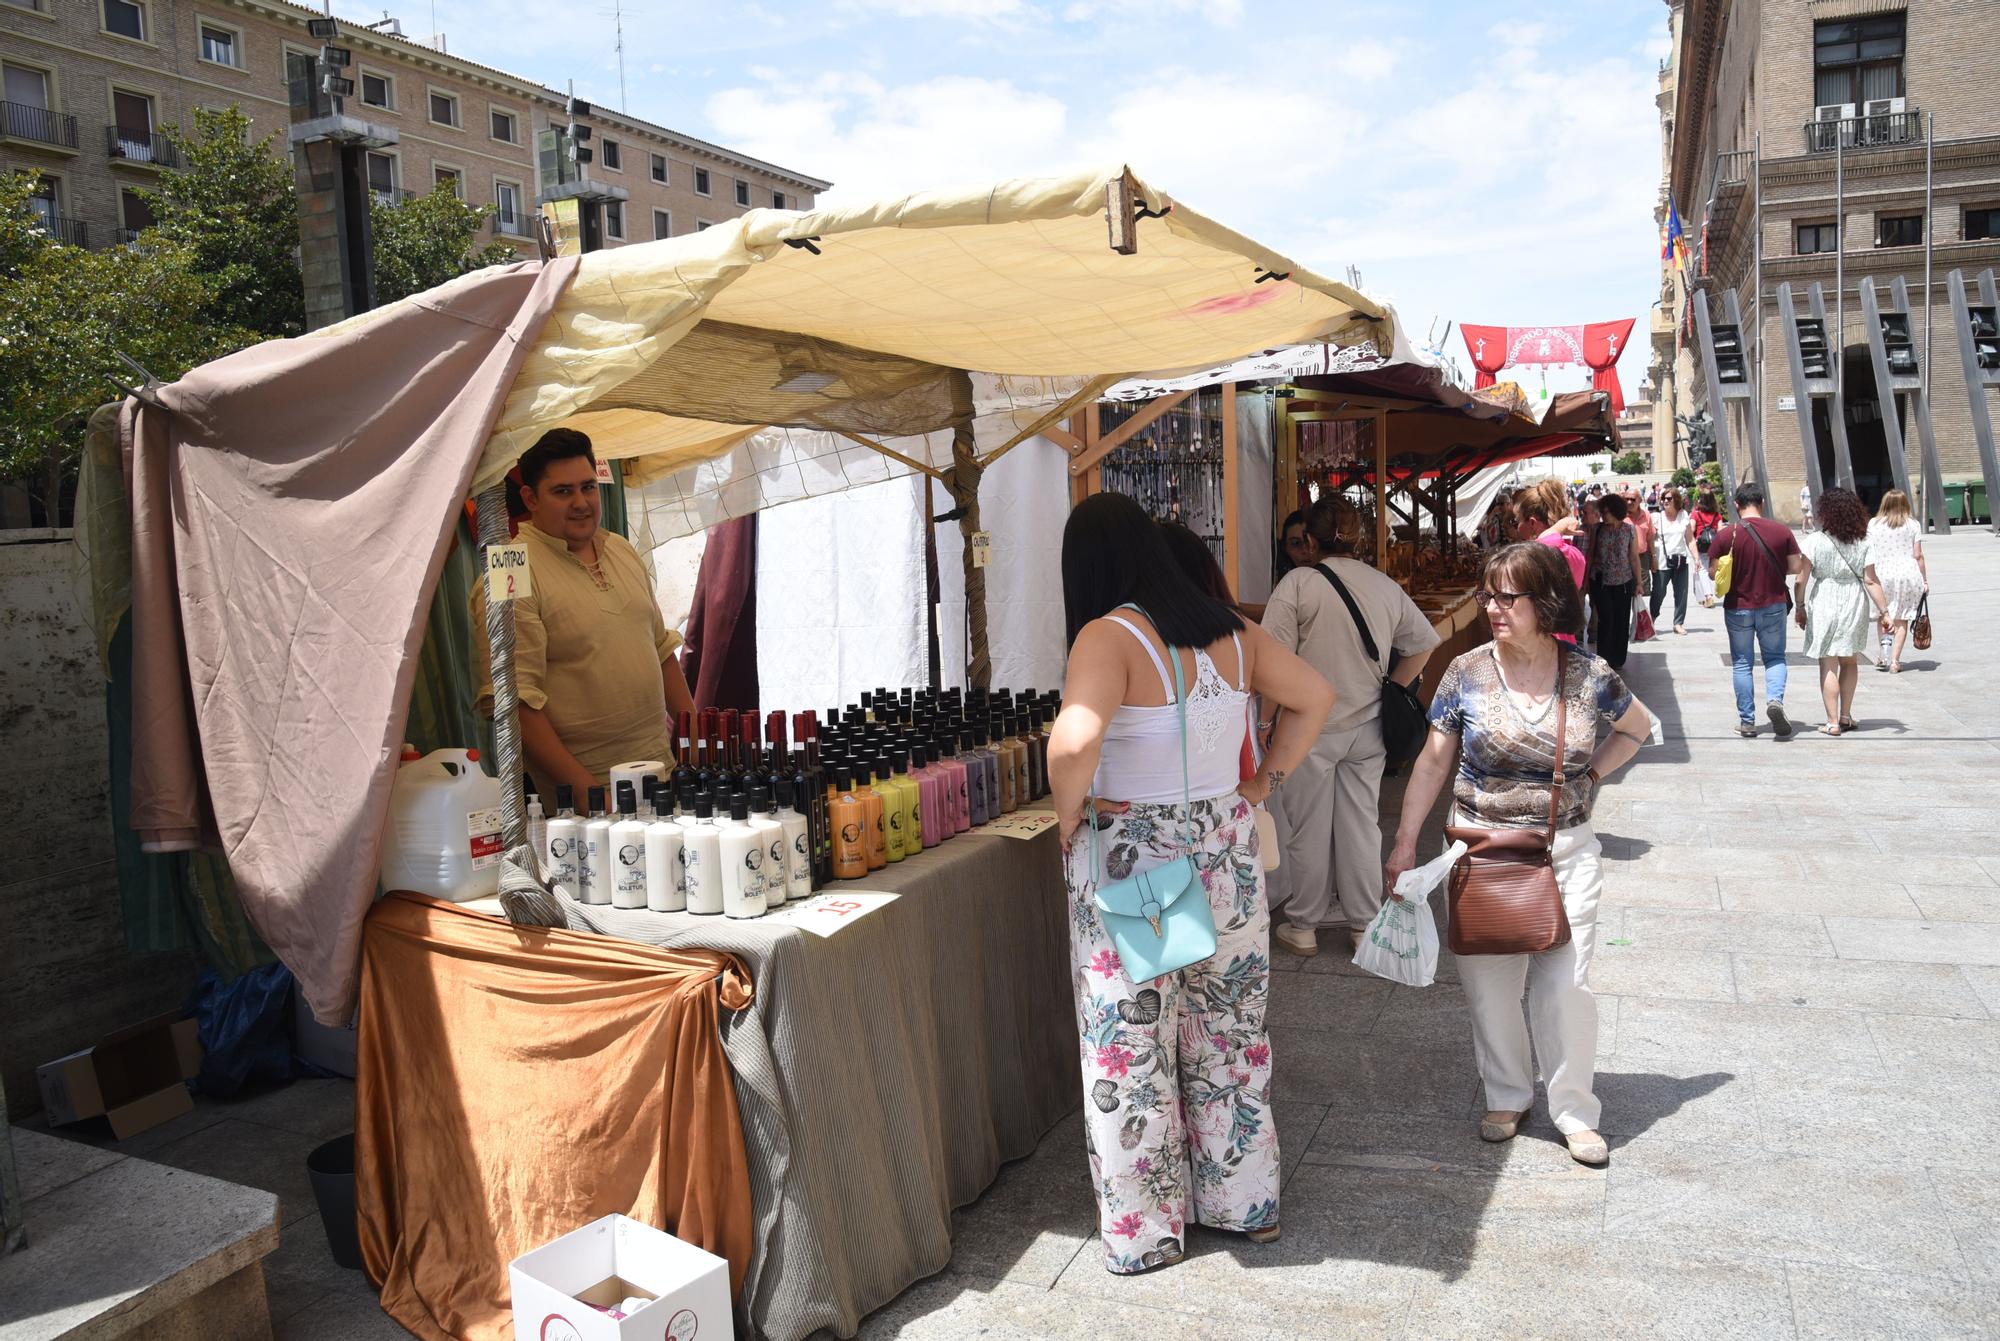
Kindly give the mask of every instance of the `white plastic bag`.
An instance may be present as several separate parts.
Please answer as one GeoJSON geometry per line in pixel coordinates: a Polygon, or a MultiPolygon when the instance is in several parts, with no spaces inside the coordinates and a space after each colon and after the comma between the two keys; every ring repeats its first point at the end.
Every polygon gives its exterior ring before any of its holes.
{"type": "Polygon", "coordinates": [[[1440,943],[1428,900],[1429,893],[1445,880],[1451,868],[1467,850],[1463,842],[1454,842],[1437,859],[1399,875],[1394,891],[1395,897],[1386,900],[1357,947],[1352,962],[1366,971],[1389,980],[1413,987],[1427,987],[1435,981],[1440,943]]]}

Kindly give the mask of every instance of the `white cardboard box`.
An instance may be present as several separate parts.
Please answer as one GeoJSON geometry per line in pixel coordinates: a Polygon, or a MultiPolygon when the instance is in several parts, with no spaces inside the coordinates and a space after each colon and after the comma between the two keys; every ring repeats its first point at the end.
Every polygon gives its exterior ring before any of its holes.
{"type": "Polygon", "coordinates": [[[515,1337],[520,1341],[728,1341],[734,1335],[727,1260],[642,1223],[614,1213],[516,1258],[510,1265],[515,1337]],[[633,1295],[653,1297],[651,1302],[620,1320],[598,1310],[593,1304],[613,1306],[633,1295]]]}

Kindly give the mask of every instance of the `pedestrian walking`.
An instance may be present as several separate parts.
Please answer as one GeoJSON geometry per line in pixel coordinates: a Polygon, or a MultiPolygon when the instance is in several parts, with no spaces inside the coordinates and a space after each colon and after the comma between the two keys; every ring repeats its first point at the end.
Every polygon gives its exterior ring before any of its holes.
{"type": "MultiPolygon", "coordinates": [[[[1586,589],[1587,558],[1573,541],[1582,531],[1582,524],[1575,511],[1571,492],[1552,479],[1545,479],[1523,490],[1516,500],[1517,534],[1519,540],[1537,542],[1555,549],[1564,560],[1580,598],[1586,589]]],[[[1557,635],[1560,640],[1574,642],[1576,636],[1563,631],[1557,635]]]]}
{"type": "Polygon", "coordinates": [[[1332,690],[1312,668],[1185,578],[1150,518],[1127,496],[1103,492],[1077,505],[1065,527],[1062,557],[1065,614],[1071,646],[1063,706],[1050,735],[1049,770],[1064,855],[1076,1006],[1081,1027],[1087,1141],[1107,1269],[1125,1275],[1181,1261],[1189,1220],[1267,1242],[1279,1237],[1279,1151],[1270,1100],[1272,1057],[1265,1021],[1269,992],[1268,914],[1251,806],[1267,799],[1308,753],[1332,704],[1332,690]],[[1212,957],[1143,978],[1122,959],[1095,898],[1141,872],[1177,872],[1198,885],[1152,917],[1178,931],[1199,897],[1213,919],[1212,957]],[[1258,774],[1239,784],[1239,753],[1248,698],[1253,691],[1284,710],[1258,774]]]}
{"type": "Polygon", "coordinates": [[[1626,518],[1628,501],[1620,495],[1608,494],[1598,504],[1602,519],[1589,533],[1586,546],[1591,603],[1597,617],[1596,649],[1613,670],[1622,670],[1628,654],[1634,596],[1638,588],[1638,575],[1646,566],[1645,552],[1633,526],[1626,518]]]}
{"type": "Polygon", "coordinates": [[[1711,577],[1723,556],[1730,556],[1733,576],[1723,602],[1731,653],[1739,736],[1756,736],[1754,691],[1752,671],[1754,657],[1761,656],[1765,673],[1766,712],[1778,738],[1790,737],[1793,729],[1783,703],[1787,685],[1786,618],[1791,601],[1786,589],[1787,578],[1810,571],[1790,527],[1762,516],[1766,496],[1756,483],[1743,483],[1733,495],[1740,521],[1718,530],[1707,557],[1711,577]]]}
{"type": "Polygon", "coordinates": [[[1308,528],[1320,550],[1334,556],[1286,575],[1275,587],[1264,611],[1263,628],[1280,645],[1297,653],[1330,683],[1335,704],[1307,758],[1300,763],[1271,809],[1283,847],[1283,860],[1269,878],[1275,941],[1303,957],[1317,954],[1319,929],[1341,927],[1348,953],[1381,909],[1380,789],[1386,756],[1380,718],[1383,677],[1410,686],[1421,674],[1440,636],[1396,581],[1352,556],[1358,517],[1349,503],[1329,494],[1308,509],[1308,528]]]}
{"type": "Polygon", "coordinates": [[[1670,487],[1661,496],[1661,507],[1654,515],[1653,577],[1650,610],[1656,624],[1670,586],[1674,597],[1673,633],[1685,636],[1693,546],[1694,520],[1679,489],[1670,487]]]}
{"type": "Polygon", "coordinates": [[[1886,492],[1868,529],[1868,553],[1887,599],[1885,640],[1890,643],[1888,655],[1877,659],[1877,670],[1901,673],[1902,656],[1911,625],[1929,588],[1920,527],[1911,514],[1908,496],[1898,489],[1886,492]]]}
{"type": "Polygon", "coordinates": [[[1693,521],[1697,557],[1693,573],[1696,599],[1705,608],[1711,608],[1715,602],[1712,579],[1708,559],[1714,537],[1722,522],[1716,498],[1712,491],[1700,490],[1691,513],[1693,521]]]}
{"type": "Polygon", "coordinates": [[[1819,528],[1807,535],[1801,546],[1808,570],[1796,579],[1796,621],[1805,634],[1805,653],[1818,661],[1826,719],[1818,732],[1833,738],[1855,727],[1853,708],[1858,678],[1858,660],[1888,605],[1869,556],[1867,511],[1856,494],[1836,487],[1820,496],[1819,528]]]}
{"type": "Polygon", "coordinates": [[[1483,1141],[1510,1140],[1532,1107],[1538,1060],[1552,1118],[1577,1161],[1601,1166],[1609,1149],[1597,1130],[1602,1108],[1593,1088],[1599,1017],[1587,977],[1596,939],[1602,850],[1589,822],[1597,783],[1632,759],[1650,732],[1650,716],[1606,662],[1560,643],[1553,635],[1578,628],[1583,613],[1560,563],[1544,547],[1524,544],[1501,550],[1486,563],[1479,593],[1494,640],[1453,660],[1442,678],[1430,709],[1431,734],[1412,770],[1385,876],[1388,883],[1417,864],[1416,840],[1447,777],[1452,781],[1452,825],[1515,830],[1554,829],[1550,857],[1571,934],[1567,943],[1537,954],[1461,955],[1456,961],[1473,1019],[1474,1053],[1488,1109],[1478,1128],[1483,1141]],[[1600,739],[1599,718],[1610,719],[1612,730],[1600,739]]]}
{"type": "Polygon", "coordinates": [[[1809,485],[1801,485],[1798,495],[1798,501],[1801,518],[1801,528],[1809,531],[1815,529],[1819,524],[1815,518],[1813,497],[1809,485]]]}

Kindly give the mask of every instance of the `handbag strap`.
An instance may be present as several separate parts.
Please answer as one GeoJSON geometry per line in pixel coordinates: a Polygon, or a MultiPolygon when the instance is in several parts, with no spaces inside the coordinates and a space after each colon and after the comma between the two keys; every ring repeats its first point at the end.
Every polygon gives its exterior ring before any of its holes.
{"type": "MultiPolygon", "coordinates": [[[[1186,700],[1187,696],[1181,665],[1175,648],[1162,637],[1161,641],[1171,665],[1178,722],[1178,733],[1183,780],[1183,799],[1182,816],[1184,824],[1191,824],[1191,789],[1187,751],[1186,700]]],[[[1101,869],[1095,795],[1087,795],[1086,801],[1092,873],[1094,878],[1101,869]]],[[[1153,623],[1149,614],[1135,603],[1126,603],[1116,608],[1134,610],[1153,623]]],[[[1191,847],[1191,830],[1183,830],[1183,842],[1191,847]]],[[[1154,630],[1157,635],[1158,629],[1154,623],[1154,630]]]]}
{"type": "Polygon", "coordinates": [[[1557,663],[1554,687],[1556,698],[1555,750],[1553,780],[1547,827],[1548,842],[1553,845],[1561,796],[1566,779],[1566,676],[1569,653],[1568,645],[1557,640],[1557,663]]]}
{"type": "Polygon", "coordinates": [[[1365,653],[1370,661],[1386,674],[1386,667],[1381,667],[1381,658],[1378,647],[1355,601],[1342,581],[1323,563],[1317,563],[1312,566],[1330,583],[1345,605],[1359,634],[1365,653]]]}

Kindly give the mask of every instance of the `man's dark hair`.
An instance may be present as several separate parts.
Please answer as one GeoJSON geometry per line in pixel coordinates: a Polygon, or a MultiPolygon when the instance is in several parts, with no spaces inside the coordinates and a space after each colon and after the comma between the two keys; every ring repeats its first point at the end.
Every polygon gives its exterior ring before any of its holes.
{"type": "Polygon", "coordinates": [[[1202,591],[1175,560],[1157,525],[1133,499],[1114,492],[1093,494],[1073,509],[1065,526],[1061,562],[1068,641],[1072,644],[1085,625],[1127,602],[1139,605],[1169,647],[1205,648],[1245,626],[1242,618],[1226,604],[1202,591]]]}
{"type": "Polygon", "coordinates": [[[543,434],[521,458],[518,465],[523,486],[530,489],[537,488],[549,467],[557,461],[581,457],[590,460],[594,469],[596,460],[590,439],[580,431],[557,427],[543,434]]]}
{"type": "Polygon", "coordinates": [[[1763,489],[1754,482],[1744,482],[1738,486],[1734,492],[1734,501],[1739,510],[1746,506],[1763,507],[1766,501],[1763,489]]]}

